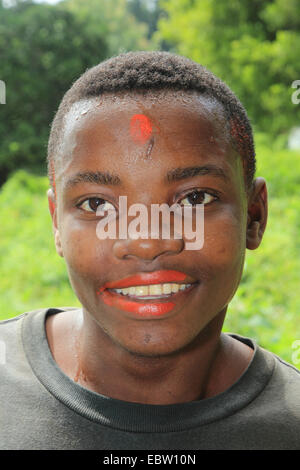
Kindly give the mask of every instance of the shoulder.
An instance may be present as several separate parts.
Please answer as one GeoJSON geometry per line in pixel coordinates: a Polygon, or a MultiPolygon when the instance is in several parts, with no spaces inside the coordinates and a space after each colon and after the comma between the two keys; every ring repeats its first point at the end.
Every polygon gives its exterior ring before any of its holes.
{"type": "Polygon", "coordinates": [[[284,396],[287,401],[294,392],[294,396],[299,406],[299,419],[300,417],[300,370],[277,355],[269,351],[263,350],[266,354],[271,354],[275,360],[275,364],[274,371],[272,377],[270,381],[270,386],[274,388],[274,392],[276,393],[276,387],[280,386],[284,391],[284,396]]]}
{"type": "Polygon", "coordinates": [[[19,333],[21,329],[22,321],[30,312],[26,312],[16,316],[6,319],[0,321],[0,346],[1,350],[7,352],[7,348],[15,347],[19,342],[20,344],[19,337],[19,333]]]}
{"type": "Polygon", "coordinates": [[[46,338],[45,333],[45,327],[46,317],[62,312],[73,310],[78,310],[78,307],[60,307],[58,308],[42,308],[26,312],[11,318],[0,321],[0,375],[2,382],[5,377],[19,377],[28,367],[31,362],[29,358],[33,355],[34,357],[39,356],[39,347],[44,343],[46,338]]]}
{"type": "Polygon", "coordinates": [[[254,346],[254,355],[246,371],[237,385],[239,396],[245,396],[245,406],[235,415],[240,427],[245,427],[245,437],[247,434],[247,445],[253,448],[276,449],[298,449],[300,444],[300,372],[297,368],[269,350],[260,346],[252,339],[242,337],[238,335],[233,335],[236,339],[254,346]]]}
{"type": "Polygon", "coordinates": [[[7,327],[13,327],[21,320],[25,317],[28,316],[34,316],[40,314],[50,315],[61,312],[67,311],[78,310],[78,307],[75,307],[65,306],[63,307],[52,307],[36,309],[19,314],[15,315],[8,315],[7,318],[3,318],[0,322],[0,328],[1,330],[6,328],[7,327]]]}
{"type": "Polygon", "coordinates": [[[231,335],[236,339],[253,347],[254,351],[253,357],[245,373],[251,383],[259,382],[264,384],[253,403],[254,406],[262,405],[269,412],[273,409],[278,416],[283,413],[291,411],[291,415],[297,417],[299,427],[300,425],[300,371],[293,365],[284,360],[274,353],[258,345],[254,340],[237,335],[231,335]]]}
{"type": "Polygon", "coordinates": [[[20,343],[21,336],[21,332],[24,321],[35,322],[44,323],[46,316],[61,312],[78,309],[78,307],[58,307],[56,308],[42,308],[33,310],[8,318],[4,319],[0,321],[0,349],[3,350],[7,346],[11,344],[15,344],[20,343]]]}
{"type": "MultiPolygon", "coordinates": [[[[300,427],[300,371],[294,366],[270,351],[258,346],[259,354],[264,360],[270,364],[273,362],[273,366],[270,370],[270,374],[266,378],[266,384],[264,388],[257,397],[253,405],[259,407],[263,416],[272,417],[273,426],[280,425],[281,432],[288,434],[294,431],[299,435],[300,427]]],[[[253,378],[255,379],[255,373],[253,378]]]]}
{"type": "Polygon", "coordinates": [[[262,357],[268,362],[273,362],[275,367],[274,368],[275,377],[278,372],[285,373],[292,376],[298,380],[300,380],[300,370],[296,367],[271,351],[257,344],[255,340],[236,334],[231,333],[227,333],[227,335],[247,345],[254,350],[255,353],[262,357]]]}

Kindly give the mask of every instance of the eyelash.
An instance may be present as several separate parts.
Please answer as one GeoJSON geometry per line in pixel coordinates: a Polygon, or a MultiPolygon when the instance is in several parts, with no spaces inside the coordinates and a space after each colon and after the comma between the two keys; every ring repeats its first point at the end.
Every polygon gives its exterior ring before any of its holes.
{"type": "MultiPolygon", "coordinates": [[[[216,200],[219,199],[217,195],[209,191],[203,190],[193,190],[185,195],[179,202],[181,201],[182,202],[183,200],[188,198],[195,194],[199,195],[203,195],[207,194],[215,199],[212,201],[208,203],[203,205],[205,205],[210,204],[216,200]]],[[[192,204],[192,205],[196,205],[197,203],[196,204],[192,204]]]]}
{"type": "Polygon", "coordinates": [[[88,201],[95,200],[101,201],[101,203],[96,207],[100,207],[98,206],[105,203],[108,203],[112,205],[111,203],[103,198],[102,198],[96,196],[88,198],[87,198],[82,201],[76,205],[76,207],[85,212],[92,213],[96,214],[97,208],[95,212],[92,208],[91,212],[86,210],[81,207],[84,203],[88,201]]]}
{"type": "MultiPolygon", "coordinates": [[[[179,200],[179,203],[195,194],[199,195],[203,195],[207,194],[212,197],[215,198],[210,202],[205,204],[205,205],[210,204],[215,201],[219,199],[217,195],[209,191],[203,190],[193,190],[185,195],[184,197],[179,200]]],[[[81,207],[84,203],[88,201],[95,200],[104,201],[100,204],[107,203],[107,202],[112,205],[113,205],[106,200],[95,196],[95,197],[86,198],[86,199],[82,201],[78,204],[75,206],[77,207],[85,212],[92,213],[96,213],[97,208],[95,212],[94,210],[88,211],[86,210],[81,208],[81,207]]],[[[190,203],[194,206],[198,203],[194,204],[190,203]]],[[[100,203],[99,205],[96,207],[99,207],[100,203]]]]}

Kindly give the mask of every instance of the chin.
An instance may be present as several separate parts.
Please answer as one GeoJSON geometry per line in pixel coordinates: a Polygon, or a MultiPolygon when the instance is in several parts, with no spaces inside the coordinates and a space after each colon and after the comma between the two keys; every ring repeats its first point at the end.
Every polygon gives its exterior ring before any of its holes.
{"type": "Polygon", "coordinates": [[[158,358],[177,355],[178,353],[182,351],[189,346],[190,343],[183,340],[182,342],[171,343],[167,340],[159,341],[151,340],[150,335],[145,335],[141,343],[130,344],[126,343],[117,343],[130,354],[138,357],[149,358],[158,358]]]}

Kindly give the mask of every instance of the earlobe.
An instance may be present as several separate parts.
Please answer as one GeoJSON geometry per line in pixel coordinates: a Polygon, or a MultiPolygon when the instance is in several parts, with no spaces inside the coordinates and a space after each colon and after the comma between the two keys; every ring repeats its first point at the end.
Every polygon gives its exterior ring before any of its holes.
{"type": "Polygon", "coordinates": [[[259,245],[262,237],[259,236],[259,232],[260,224],[258,221],[253,221],[248,225],[247,230],[247,248],[252,250],[256,249],[259,245]]]}
{"type": "Polygon", "coordinates": [[[266,181],[261,177],[255,179],[254,184],[253,192],[250,199],[248,206],[247,230],[246,233],[246,247],[251,250],[257,249],[262,240],[264,232],[266,227],[268,210],[267,199],[267,194],[266,181]]]}
{"type": "Polygon", "coordinates": [[[55,243],[56,250],[59,255],[59,256],[64,257],[63,254],[62,246],[57,221],[57,208],[56,201],[54,193],[52,189],[49,189],[47,192],[49,209],[52,220],[52,225],[55,243]]]}
{"type": "Polygon", "coordinates": [[[57,229],[55,229],[54,232],[55,242],[56,250],[59,255],[59,256],[64,257],[61,243],[59,230],[57,229]]]}

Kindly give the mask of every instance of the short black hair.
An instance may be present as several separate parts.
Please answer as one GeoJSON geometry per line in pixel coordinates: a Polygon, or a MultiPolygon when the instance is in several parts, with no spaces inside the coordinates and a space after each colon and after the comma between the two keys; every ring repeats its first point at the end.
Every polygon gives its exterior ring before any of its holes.
{"type": "Polygon", "coordinates": [[[55,190],[54,159],[63,136],[64,118],[74,103],[83,100],[99,96],[108,93],[170,90],[179,91],[194,91],[218,101],[222,106],[228,121],[232,145],[242,158],[244,168],[246,191],[251,190],[256,169],[255,150],[251,125],[245,109],[236,96],[224,82],[203,66],[185,57],[173,53],[158,51],[139,51],[126,53],[108,59],[89,69],[79,77],[65,94],[56,113],[52,123],[48,145],[47,166],[50,184],[55,190]]]}

